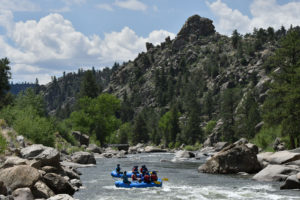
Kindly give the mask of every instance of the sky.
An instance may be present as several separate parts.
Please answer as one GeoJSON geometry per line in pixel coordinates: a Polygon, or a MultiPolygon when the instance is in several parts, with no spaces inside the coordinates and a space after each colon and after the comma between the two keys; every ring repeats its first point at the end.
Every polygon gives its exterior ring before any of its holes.
{"type": "Polygon", "coordinates": [[[300,0],[0,0],[0,58],[9,57],[13,82],[34,82],[37,77],[40,84],[47,84],[53,76],[59,77],[65,72],[76,72],[79,68],[88,69],[92,67],[99,69],[106,67],[111,67],[114,62],[122,62],[132,60],[141,52],[146,51],[145,43],[150,42],[156,45],[164,41],[167,36],[174,38],[188,17],[196,14],[213,20],[217,32],[230,36],[233,30],[237,29],[242,34],[252,32],[254,28],[266,28],[270,26],[277,29],[283,26],[287,27],[300,25],[300,0]]]}

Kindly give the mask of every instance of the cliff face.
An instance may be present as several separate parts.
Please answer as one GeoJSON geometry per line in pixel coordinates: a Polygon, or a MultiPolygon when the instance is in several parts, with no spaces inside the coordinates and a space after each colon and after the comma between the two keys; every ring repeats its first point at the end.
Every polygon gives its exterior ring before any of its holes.
{"type": "MultiPolygon", "coordinates": [[[[174,40],[167,39],[157,47],[147,43],[147,52],[139,54],[136,59],[125,64],[111,76],[111,80],[106,90],[122,98],[125,93],[131,98],[132,105],[139,110],[144,107],[153,107],[157,109],[167,108],[174,99],[183,103],[184,99],[188,92],[188,88],[193,87],[197,99],[203,108],[205,105],[205,98],[211,94],[213,115],[204,119],[213,118],[218,118],[222,101],[222,93],[231,88],[239,88],[240,93],[235,101],[235,109],[243,103],[243,98],[249,93],[254,94],[256,102],[261,105],[265,99],[267,88],[265,84],[269,81],[268,77],[263,66],[266,60],[274,51],[277,41],[264,41],[259,48],[255,46],[257,42],[256,34],[239,37],[239,43],[237,48],[233,47],[231,38],[217,33],[211,20],[196,15],[189,18],[183,26],[174,40]],[[162,101],[162,96],[168,96],[162,101]]],[[[203,113],[203,117],[207,117],[207,113],[203,113]]]]}

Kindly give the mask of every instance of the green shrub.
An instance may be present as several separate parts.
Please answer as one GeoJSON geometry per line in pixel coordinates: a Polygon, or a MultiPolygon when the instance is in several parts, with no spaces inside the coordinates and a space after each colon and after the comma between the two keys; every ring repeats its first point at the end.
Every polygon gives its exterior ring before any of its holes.
{"type": "Polygon", "coordinates": [[[215,127],[217,123],[216,121],[212,120],[210,121],[209,121],[205,127],[205,134],[208,135],[212,133],[212,131],[215,127]]]}
{"type": "Polygon", "coordinates": [[[197,146],[189,145],[187,145],[183,148],[187,151],[195,151],[199,149],[197,146]]]}
{"type": "Polygon", "coordinates": [[[279,126],[277,127],[263,127],[258,134],[256,134],[253,140],[250,141],[252,142],[264,150],[269,151],[274,151],[272,146],[276,138],[277,137],[281,137],[281,127],[279,126]]]}
{"type": "Polygon", "coordinates": [[[5,152],[7,145],[6,140],[3,136],[0,130],[0,152],[1,154],[5,152]]]}

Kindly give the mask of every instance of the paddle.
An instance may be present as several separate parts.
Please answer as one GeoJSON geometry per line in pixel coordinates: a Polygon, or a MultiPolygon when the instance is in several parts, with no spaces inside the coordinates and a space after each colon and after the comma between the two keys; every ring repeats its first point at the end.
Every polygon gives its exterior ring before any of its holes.
{"type": "Polygon", "coordinates": [[[168,181],[170,179],[166,178],[162,178],[163,181],[168,181]]]}

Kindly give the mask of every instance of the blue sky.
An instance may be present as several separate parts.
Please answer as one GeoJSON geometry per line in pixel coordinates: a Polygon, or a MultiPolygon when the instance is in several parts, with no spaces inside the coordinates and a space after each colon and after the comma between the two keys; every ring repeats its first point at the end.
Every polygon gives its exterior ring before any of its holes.
{"type": "Polygon", "coordinates": [[[27,81],[31,82],[38,78],[40,82],[44,84],[50,81],[52,76],[61,76],[63,71],[70,72],[75,71],[79,68],[87,69],[93,66],[98,69],[107,66],[111,66],[114,61],[122,62],[134,59],[139,52],[145,51],[145,42],[160,43],[168,36],[174,38],[188,17],[195,14],[212,19],[217,31],[222,34],[230,35],[235,28],[242,33],[251,32],[255,26],[266,28],[270,26],[277,28],[281,26],[300,25],[300,0],[41,0],[0,0],[0,58],[7,57],[11,60],[12,81],[17,82],[27,81]]]}

